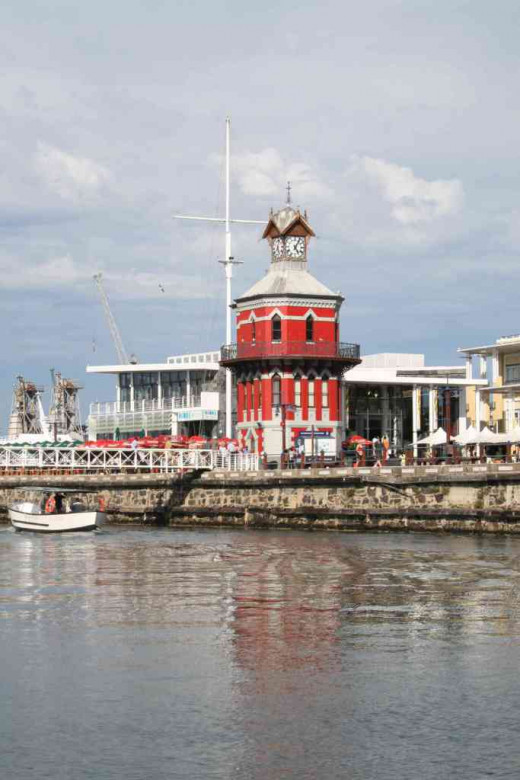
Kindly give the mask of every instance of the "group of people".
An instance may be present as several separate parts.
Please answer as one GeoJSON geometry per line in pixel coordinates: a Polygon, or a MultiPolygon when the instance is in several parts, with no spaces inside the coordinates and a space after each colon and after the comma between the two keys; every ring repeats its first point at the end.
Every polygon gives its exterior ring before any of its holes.
{"type": "Polygon", "coordinates": [[[361,441],[356,445],[356,461],[353,468],[357,468],[360,466],[367,465],[367,455],[372,456],[373,463],[371,464],[375,467],[382,467],[387,461],[391,454],[390,445],[390,441],[387,435],[383,434],[381,438],[375,436],[372,440],[371,445],[365,444],[361,441]]]}
{"type": "Polygon", "coordinates": [[[230,455],[234,455],[239,453],[245,455],[249,454],[249,450],[248,446],[244,444],[244,445],[240,447],[232,440],[231,440],[226,443],[222,442],[218,449],[219,453],[222,457],[226,457],[230,455]]]}
{"type": "MultiPolygon", "coordinates": [[[[297,446],[293,446],[284,450],[281,455],[281,468],[305,468],[305,449],[304,444],[300,444],[297,446]]],[[[322,457],[323,459],[323,452],[322,457]]]]}

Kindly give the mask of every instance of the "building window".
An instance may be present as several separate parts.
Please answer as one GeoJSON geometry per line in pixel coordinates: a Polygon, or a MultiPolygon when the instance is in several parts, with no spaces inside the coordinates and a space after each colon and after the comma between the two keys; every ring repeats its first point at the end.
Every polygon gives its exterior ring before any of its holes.
{"type": "Polygon", "coordinates": [[[120,402],[129,402],[131,399],[131,378],[129,373],[122,373],[119,375],[120,391],[120,402]]]}
{"type": "Polygon", "coordinates": [[[261,414],[262,408],[262,381],[263,380],[259,379],[256,386],[257,407],[259,411],[260,415],[261,414]]]}
{"type": "Polygon", "coordinates": [[[296,377],[295,380],[294,388],[295,406],[297,407],[301,407],[301,381],[300,377],[296,377]]]}
{"type": "Polygon", "coordinates": [[[253,319],[251,323],[252,328],[251,331],[252,334],[251,339],[253,343],[256,342],[256,321],[253,319]]]}
{"type": "Polygon", "coordinates": [[[277,342],[281,341],[282,334],[281,323],[281,319],[278,315],[274,315],[272,319],[272,341],[277,342]]]}
{"type": "Polygon", "coordinates": [[[136,372],[134,375],[134,395],[135,401],[143,401],[156,400],[158,397],[158,372],[136,372]]]}
{"type": "Polygon", "coordinates": [[[329,408],[329,384],[328,379],[323,379],[321,387],[322,387],[322,408],[329,408]]]}
{"type": "Polygon", "coordinates": [[[314,319],[312,315],[309,315],[306,319],[306,341],[311,343],[314,339],[314,319]]]}
{"type": "Polygon", "coordinates": [[[281,403],[281,379],[279,375],[274,375],[272,378],[272,407],[280,407],[281,403]]]}
{"type": "Polygon", "coordinates": [[[511,364],[505,366],[505,382],[508,383],[520,382],[520,364],[511,364]]]}
{"type": "Polygon", "coordinates": [[[309,408],[315,408],[315,384],[314,379],[308,379],[308,404],[309,408]]]}

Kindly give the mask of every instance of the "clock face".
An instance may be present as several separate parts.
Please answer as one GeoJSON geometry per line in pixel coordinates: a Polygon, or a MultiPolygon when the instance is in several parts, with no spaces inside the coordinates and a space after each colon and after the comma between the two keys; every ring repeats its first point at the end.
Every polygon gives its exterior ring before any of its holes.
{"type": "Polygon", "coordinates": [[[286,247],[286,255],[291,258],[303,258],[305,254],[305,238],[297,236],[290,236],[285,239],[286,247]]]}
{"type": "Polygon", "coordinates": [[[280,259],[284,256],[285,252],[285,244],[283,238],[278,237],[272,240],[272,253],[274,258],[280,259]]]}

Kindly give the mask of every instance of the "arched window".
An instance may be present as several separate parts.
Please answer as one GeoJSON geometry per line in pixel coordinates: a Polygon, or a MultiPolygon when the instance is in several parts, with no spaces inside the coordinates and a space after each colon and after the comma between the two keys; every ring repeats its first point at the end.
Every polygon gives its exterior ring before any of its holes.
{"type": "Polygon", "coordinates": [[[281,327],[281,319],[278,315],[274,315],[271,320],[272,324],[272,341],[274,342],[281,341],[282,334],[281,327]]]}
{"type": "Polygon", "coordinates": [[[322,408],[329,408],[329,385],[328,378],[324,378],[321,385],[322,389],[322,408]]]}
{"type": "Polygon", "coordinates": [[[251,339],[254,344],[256,341],[256,322],[254,318],[251,322],[251,339]]]}
{"type": "Polygon", "coordinates": [[[249,411],[249,394],[248,390],[249,386],[248,380],[243,382],[244,404],[244,412],[247,414],[249,411]]]}
{"type": "Polygon", "coordinates": [[[257,407],[259,411],[260,415],[262,412],[262,381],[260,377],[256,386],[257,388],[257,407]]]}
{"type": "Polygon", "coordinates": [[[315,408],[315,383],[314,378],[309,378],[308,383],[308,408],[315,408]]]}
{"type": "Polygon", "coordinates": [[[296,376],[294,382],[294,404],[297,408],[301,407],[301,378],[298,376],[296,376]]]}
{"type": "Polygon", "coordinates": [[[310,313],[306,320],[306,341],[311,343],[314,339],[314,318],[310,313]]]}
{"type": "Polygon", "coordinates": [[[280,376],[276,374],[272,378],[272,407],[279,407],[281,403],[281,380],[280,376]]]}

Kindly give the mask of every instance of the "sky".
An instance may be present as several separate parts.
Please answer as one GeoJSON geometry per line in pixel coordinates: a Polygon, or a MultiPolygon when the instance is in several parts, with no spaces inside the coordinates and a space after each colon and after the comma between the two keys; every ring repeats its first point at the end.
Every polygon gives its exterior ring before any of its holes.
{"type": "MultiPolygon", "coordinates": [[[[89,401],[114,398],[112,378],[86,375],[85,365],[116,362],[115,351],[92,276],[100,271],[127,350],[143,362],[163,361],[168,355],[213,349],[225,341],[225,291],[222,265],[224,234],[219,224],[175,221],[172,214],[223,215],[225,117],[232,121],[231,210],[236,219],[261,219],[284,204],[286,180],[291,180],[294,204],[306,209],[317,236],[309,250],[310,272],[344,296],[340,338],[361,344],[362,352],[421,352],[429,363],[458,364],[457,347],[486,343],[520,331],[517,311],[520,270],[519,47],[520,4],[514,0],[386,0],[254,3],[187,0],[89,0],[3,0],[0,33],[0,321],[3,353],[0,369],[0,431],[5,431],[13,381],[19,373],[49,387],[51,367],[85,384],[81,406],[86,417],[89,401]]],[[[244,263],[236,268],[233,291],[238,296],[266,271],[270,255],[257,224],[233,230],[233,255],[244,263]]]]}

